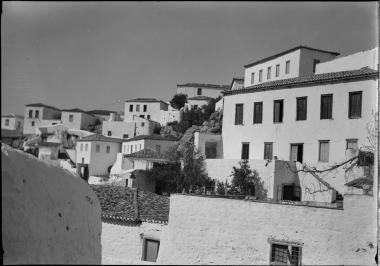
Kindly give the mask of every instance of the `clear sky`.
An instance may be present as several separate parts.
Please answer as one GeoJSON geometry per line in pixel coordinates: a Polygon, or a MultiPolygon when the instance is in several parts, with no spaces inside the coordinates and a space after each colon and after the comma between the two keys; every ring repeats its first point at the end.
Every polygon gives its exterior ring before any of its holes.
{"type": "Polygon", "coordinates": [[[244,76],[244,65],[299,45],[305,45],[325,50],[336,51],[344,55],[372,48],[377,45],[377,2],[293,2],[140,2],[3,2],[2,26],[2,69],[1,108],[2,114],[11,112],[23,115],[25,104],[40,102],[60,108],[69,108],[122,110],[124,100],[139,97],[154,97],[169,101],[176,90],[176,84],[191,82],[229,84],[234,76],[244,76]]]}

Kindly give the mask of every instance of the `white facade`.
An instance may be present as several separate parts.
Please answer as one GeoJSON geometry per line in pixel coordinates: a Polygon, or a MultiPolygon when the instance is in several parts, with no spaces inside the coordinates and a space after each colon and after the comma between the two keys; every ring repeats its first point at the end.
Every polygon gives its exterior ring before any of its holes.
{"type": "Polygon", "coordinates": [[[154,99],[138,99],[134,100],[129,100],[125,102],[124,113],[124,122],[131,122],[135,120],[135,117],[139,117],[154,121],[160,123],[161,123],[161,110],[168,111],[168,103],[154,99]]]}
{"type": "Polygon", "coordinates": [[[178,84],[177,87],[177,94],[186,94],[189,98],[197,96],[205,96],[213,98],[218,98],[216,97],[221,96],[221,92],[230,88],[229,87],[228,85],[223,85],[203,84],[195,84],[191,83],[189,84],[178,84]]]}
{"type": "Polygon", "coordinates": [[[86,114],[88,113],[80,112],[62,111],[62,115],[61,119],[63,124],[69,128],[72,129],[79,129],[79,130],[83,129],[89,125],[91,125],[95,123],[95,122],[98,118],[92,115],[86,114]]]}
{"type": "Polygon", "coordinates": [[[164,153],[171,147],[175,144],[175,141],[167,140],[159,140],[151,139],[147,138],[147,139],[134,140],[128,141],[124,141],[122,145],[122,153],[127,154],[129,154],[137,152],[144,149],[151,149],[159,153],[164,153]]]}
{"type": "Polygon", "coordinates": [[[127,139],[142,135],[149,135],[153,134],[155,129],[158,125],[158,123],[145,119],[138,117],[134,117],[134,119],[132,122],[118,121],[102,121],[102,135],[117,138],[123,139],[127,139]]]}
{"type": "Polygon", "coordinates": [[[173,121],[181,122],[183,118],[183,108],[180,109],[182,110],[177,110],[173,108],[169,105],[169,107],[167,111],[163,110],[159,111],[161,112],[161,116],[160,121],[161,126],[165,126],[168,124],[166,123],[175,122],[173,121]]]}
{"type": "Polygon", "coordinates": [[[220,100],[215,103],[215,111],[221,111],[223,110],[224,102],[224,98],[221,98],[220,100]]]}
{"type": "Polygon", "coordinates": [[[186,106],[189,110],[194,109],[199,109],[203,106],[208,104],[208,99],[189,99],[188,99],[186,104],[185,102],[185,108],[186,106]]]}
{"type": "Polygon", "coordinates": [[[264,59],[263,61],[253,65],[249,65],[245,66],[244,88],[261,83],[276,80],[292,78],[314,74],[313,69],[314,63],[313,65],[314,60],[318,60],[321,62],[327,61],[333,59],[336,55],[330,53],[317,51],[304,48],[297,49],[291,49],[290,52],[271,57],[267,60],[264,59]],[[286,66],[288,63],[288,70],[286,66]],[[277,67],[279,71],[276,71],[277,67]],[[270,72],[270,75],[267,73],[270,72]]]}
{"type": "Polygon", "coordinates": [[[219,158],[223,158],[223,146],[222,135],[218,134],[205,133],[195,132],[194,135],[194,149],[204,156],[205,159],[213,158],[214,159],[219,158]]]}
{"type": "Polygon", "coordinates": [[[24,122],[24,126],[23,133],[26,134],[36,134],[38,127],[42,126],[46,126],[53,125],[61,123],[61,111],[44,106],[40,105],[38,106],[25,106],[24,122]]]}
{"type": "Polygon", "coordinates": [[[11,114],[9,115],[5,115],[1,117],[1,127],[2,129],[17,130],[21,130],[22,132],[23,128],[24,118],[21,116],[11,114]]]}

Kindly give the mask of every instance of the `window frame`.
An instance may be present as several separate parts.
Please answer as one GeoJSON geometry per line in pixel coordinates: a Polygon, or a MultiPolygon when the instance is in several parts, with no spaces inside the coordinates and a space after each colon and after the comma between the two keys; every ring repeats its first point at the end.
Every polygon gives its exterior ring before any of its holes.
{"type": "Polygon", "coordinates": [[[351,119],[358,119],[362,117],[362,115],[363,91],[351,91],[353,92],[349,92],[349,97],[348,102],[349,100],[348,107],[348,118],[351,119]],[[360,95],[360,105],[359,114],[352,114],[352,113],[354,109],[351,108],[353,108],[352,103],[351,97],[355,95],[360,95]]]}
{"type": "Polygon", "coordinates": [[[112,131],[110,130],[107,131],[107,136],[112,136],[112,131]]]}
{"type": "Polygon", "coordinates": [[[34,127],[35,125],[35,121],[31,121],[31,126],[34,127]]]}
{"type": "Polygon", "coordinates": [[[270,80],[271,78],[271,66],[267,67],[267,80],[270,80]]]}
{"type": "Polygon", "coordinates": [[[29,110],[29,113],[28,118],[33,118],[33,110],[29,110]]]}
{"type": "Polygon", "coordinates": [[[263,155],[264,160],[273,160],[273,142],[264,142],[264,157],[263,155]],[[270,145],[271,149],[270,152],[271,156],[270,157],[272,158],[266,158],[266,151],[267,151],[266,149],[267,145],[270,145]]]}
{"type": "MultiPolygon", "coordinates": [[[[268,242],[270,245],[269,261],[269,265],[276,265],[274,261],[272,261],[273,244],[274,245],[278,245],[287,246],[289,250],[289,248],[296,247],[299,249],[298,256],[298,266],[302,265],[302,252],[303,244],[289,241],[285,241],[275,240],[269,239],[268,242]]],[[[287,265],[292,265],[290,264],[289,264],[287,265]]]]}
{"type": "Polygon", "coordinates": [[[249,142],[242,142],[241,145],[241,160],[249,160],[249,156],[250,144],[249,142]],[[247,158],[242,158],[244,157],[243,154],[244,156],[244,151],[243,147],[248,147],[247,152],[247,158]]]}
{"type": "Polygon", "coordinates": [[[35,110],[35,114],[34,118],[39,118],[39,110],[35,110]]]}
{"type": "Polygon", "coordinates": [[[276,64],[275,77],[279,77],[280,73],[280,64],[276,64]]]}
{"type": "Polygon", "coordinates": [[[238,103],[236,104],[235,105],[235,125],[243,125],[244,123],[244,104],[242,103],[238,103]],[[241,119],[238,119],[238,107],[241,107],[241,119]]]}
{"type": "Polygon", "coordinates": [[[147,105],[145,105],[147,104],[143,105],[143,112],[147,112],[147,105]]]}
{"type": "Polygon", "coordinates": [[[255,72],[252,72],[251,75],[251,84],[254,84],[255,72]]]}
{"type": "Polygon", "coordinates": [[[197,93],[198,97],[200,95],[202,95],[202,88],[197,88],[197,93]]]}
{"type": "Polygon", "coordinates": [[[110,153],[111,147],[112,146],[108,145],[106,147],[106,153],[110,154],[108,153],[110,153]]]}
{"type": "Polygon", "coordinates": [[[154,238],[150,238],[144,237],[143,240],[143,245],[142,258],[141,260],[143,261],[147,261],[147,243],[148,241],[153,242],[159,243],[158,244],[158,245],[156,257],[155,261],[152,262],[156,262],[157,261],[158,253],[159,255],[160,244],[160,240],[154,238]]]}
{"type": "Polygon", "coordinates": [[[348,143],[351,142],[355,142],[358,146],[358,138],[349,138],[347,139],[346,140],[346,151],[348,148],[348,143]]]}
{"type": "Polygon", "coordinates": [[[301,97],[297,97],[296,100],[296,121],[306,121],[307,119],[307,96],[303,96],[301,97]],[[300,114],[299,107],[299,101],[301,100],[305,100],[305,106],[304,115],[304,119],[301,118],[303,117],[299,117],[299,112],[300,114]]]}
{"type": "Polygon", "coordinates": [[[259,82],[262,82],[262,77],[263,69],[260,69],[259,72],[259,82]]]}
{"type": "Polygon", "coordinates": [[[130,104],[129,107],[129,112],[133,112],[133,104],[130,104]]]}
{"type": "Polygon", "coordinates": [[[273,103],[273,123],[283,123],[284,111],[284,99],[277,99],[279,100],[274,100],[273,103]],[[281,103],[281,112],[280,118],[279,120],[281,121],[276,121],[276,103],[281,103]]]}
{"type": "Polygon", "coordinates": [[[327,94],[321,94],[320,101],[320,120],[331,119],[333,119],[333,94],[331,93],[327,94]],[[321,100],[325,97],[331,97],[331,110],[329,116],[330,117],[322,117],[323,113],[323,100],[321,100]]]}
{"type": "Polygon", "coordinates": [[[5,118],[5,126],[9,126],[10,119],[9,121],[8,117],[6,120],[5,118]]]}
{"type": "Polygon", "coordinates": [[[68,120],[69,122],[73,122],[74,120],[74,115],[73,114],[69,114],[69,119],[68,120]]]}
{"type": "Polygon", "coordinates": [[[123,139],[128,139],[129,135],[130,134],[123,134],[123,139]],[[126,137],[125,138],[125,136],[126,136],[126,137]]]}
{"type": "Polygon", "coordinates": [[[96,144],[95,149],[96,153],[100,153],[100,144],[96,144]]]}
{"type": "Polygon", "coordinates": [[[318,162],[322,162],[324,163],[329,162],[330,158],[329,159],[330,151],[330,140],[319,140],[319,149],[318,158],[318,162]],[[321,150],[322,144],[326,144],[327,143],[328,145],[327,160],[328,161],[321,160],[321,150]]]}
{"type": "Polygon", "coordinates": [[[263,122],[263,101],[259,102],[254,102],[253,113],[253,124],[262,124],[263,122]],[[260,121],[258,121],[260,122],[256,121],[257,116],[255,115],[257,115],[256,110],[256,106],[261,106],[260,113],[260,117],[259,115],[260,121]]]}
{"type": "Polygon", "coordinates": [[[285,74],[289,74],[290,72],[290,60],[286,60],[285,65],[285,74]]]}

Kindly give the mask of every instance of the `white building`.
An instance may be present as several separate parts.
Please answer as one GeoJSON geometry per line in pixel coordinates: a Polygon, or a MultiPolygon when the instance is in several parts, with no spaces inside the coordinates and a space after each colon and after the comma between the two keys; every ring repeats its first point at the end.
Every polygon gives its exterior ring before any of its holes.
{"type": "Polygon", "coordinates": [[[247,87],[265,82],[278,80],[310,75],[315,73],[317,64],[334,59],[339,53],[312,48],[305,46],[298,46],[293,48],[257,61],[244,66],[245,70],[244,83],[244,87],[247,87]]]}
{"type": "Polygon", "coordinates": [[[162,154],[166,152],[170,147],[174,146],[177,140],[174,136],[163,137],[159,135],[154,134],[152,135],[143,135],[132,138],[127,140],[123,140],[122,149],[122,153],[127,154],[129,154],[137,152],[144,149],[151,149],[156,151],[157,153],[162,154]]]}
{"type": "Polygon", "coordinates": [[[104,110],[100,110],[96,109],[97,110],[93,110],[86,112],[89,114],[95,115],[97,117],[102,121],[108,120],[110,117],[112,115],[116,117],[117,116],[117,112],[115,111],[104,110]]]}
{"type": "Polygon", "coordinates": [[[24,117],[19,115],[12,114],[8,114],[6,115],[2,115],[1,120],[1,128],[4,129],[14,130],[18,130],[22,131],[23,129],[24,117]]]}
{"type": "Polygon", "coordinates": [[[71,129],[77,129],[81,130],[86,128],[87,126],[95,124],[95,123],[98,118],[94,115],[77,108],[73,109],[68,109],[62,110],[62,113],[61,120],[64,125],[71,129]]]}
{"type": "Polygon", "coordinates": [[[161,111],[168,111],[168,103],[161,100],[158,100],[154,98],[136,98],[138,99],[125,100],[124,119],[125,122],[130,122],[134,121],[134,116],[148,119],[156,122],[161,123],[161,111]]]}
{"type": "Polygon", "coordinates": [[[213,98],[218,98],[216,97],[221,96],[222,92],[229,89],[229,85],[204,84],[202,83],[188,83],[184,84],[177,84],[177,94],[186,94],[189,98],[199,96],[205,96],[213,98]]]}
{"type": "Polygon", "coordinates": [[[61,123],[61,110],[57,109],[57,108],[40,103],[31,104],[25,105],[25,115],[23,133],[26,134],[36,134],[38,127],[43,126],[47,126],[59,124],[61,123]]]}
{"type": "Polygon", "coordinates": [[[121,144],[122,140],[114,138],[107,137],[99,134],[94,134],[77,140],[76,145],[76,162],[78,171],[84,179],[88,179],[88,176],[95,175],[108,175],[110,169],[116,160],[116,156],[121,150],[121,144]]]}
{"type": "Polygon", "coordinates": [[[191,110],[200,108],[205,105],[207,105],[210,99],[212,99],[211,97],[205,96],[193,96],[195,97],[191,97],[187,98],[187,103],[185,103],[185,107],[186,107],[191,110]]]}

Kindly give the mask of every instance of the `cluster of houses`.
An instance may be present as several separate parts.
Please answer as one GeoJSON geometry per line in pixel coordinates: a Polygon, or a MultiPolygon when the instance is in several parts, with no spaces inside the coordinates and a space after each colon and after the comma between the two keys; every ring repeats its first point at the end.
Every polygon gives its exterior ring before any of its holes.
{"type": "Polygon", "coordinates": [[[375,160],[367,151],[376,148],[371,140],[375,138],[372,129],[377,119],[378,91],[378,48],[343,56],[336,52],[326,51],[305,46],[298,46],[244,66],[244,77],[233,78],[230,85],[190,83],[177,85],[177,93],[187,94],[187,104],[180,110],[173,109],[168,102],[151,98],[138,98],[125,101],[123,116],[107,111],[62,110],[42,104],[25,105],[25,119],[15,115],[2,116],[2,129],[23,131],[21,135],[34,134],[38,139],[30,139],[26,146],[37,142],[41,159],[56,160],[64,154],[82,178],[93,184],[94,190],[101,200],[103,228],[103,261],[110,263],[140,263],[146,261],[167,264],[317,264],[373,264],[377,253],[376,238],[375,192],[377,188],[375,160]],[[231,170],[242,160],[248,160],[249,165],[258,172],[267,192],[267,200],[246,199],[238,200],[220,196],[175,194],[169,198],[155,194],[155,183],[137,171],[150,169],[166,161],[162,154],[179,141],[174,137],[164,137],[156,133],[158,128],[174,121],[180,122],[186,109],[198,108],[221,96],[214,109],[223,112],[222,134],[195,132],[193,147],[205,156],[205,167],[210,177],[221,182],[231,181],[231,170]],[[90,125],[101,127],[97,133],[87,131],[90,125]],[[101,183],[104,176],[115,182],[101,183]],[[90,180],[93,176],[100,177],[98,181],[90,180]]]}

